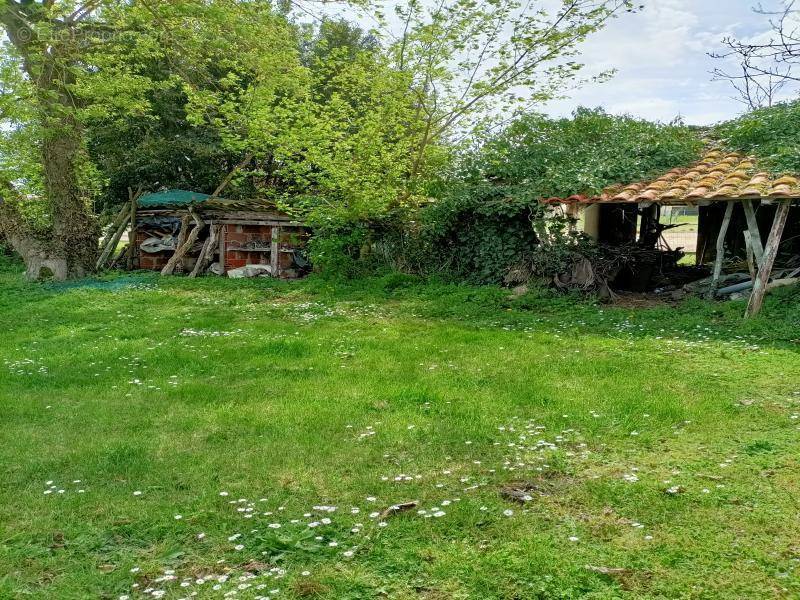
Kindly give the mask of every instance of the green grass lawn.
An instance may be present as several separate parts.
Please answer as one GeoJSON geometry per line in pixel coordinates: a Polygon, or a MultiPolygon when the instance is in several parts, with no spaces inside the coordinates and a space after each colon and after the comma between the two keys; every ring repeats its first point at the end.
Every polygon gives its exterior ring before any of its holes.
{"type": "Polygon", "coordinates": [[[503,289],[437,285],[395,275],[354,284],[167,278],[137,275],[64,285],[23,284],[17,266],[0,268],[0,465],[0,598],[325,598],[329,599],[744,598],[800,598],[800,293],[782,289],[767,301],[764,317],[744,323],[742,303],[713,304],[692,300],[678,307],[629,310],[533,293],[511,301],[503,289]],[[414,500],[416,507],[390,508],[414,500]]]}

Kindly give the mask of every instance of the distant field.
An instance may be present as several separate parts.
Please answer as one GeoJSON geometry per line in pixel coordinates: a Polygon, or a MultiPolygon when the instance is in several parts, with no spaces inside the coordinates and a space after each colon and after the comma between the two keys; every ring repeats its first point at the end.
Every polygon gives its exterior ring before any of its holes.
{"type": "Polygon", "coordinates": [[[24,285],[16,265],[0,269],[0,414],[2,419],[0,509],[0,598],[322,598],[327,599],[800,598],[800,512],[800,293],[787,289],[770,298],[760,319],[742,322],[743,304],[711,304],[692,299],[683,305],[639,310],[609,308],[579,299],[533,292],[513,301],[503,289],[427,284],[399,275],[352,284],[167,278],[146,274],[56,286],[24,285]]]}
{"type": "Polygon", "coordinates": [[[676,216],[662,218],[661,222],[665,224],[676,224],[681,225],[671,230],[678,232],[698,232],[698,215],[674,215],[676,216]]]}

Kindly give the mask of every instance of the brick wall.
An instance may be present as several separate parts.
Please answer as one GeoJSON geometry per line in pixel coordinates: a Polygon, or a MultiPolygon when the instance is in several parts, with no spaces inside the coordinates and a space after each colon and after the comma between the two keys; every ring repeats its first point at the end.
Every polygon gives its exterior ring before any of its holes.
{"type": "Polygon", "coordinates": [[[265,252],[253,252],[237,251],[232,248],[255,241],[259,242],[259,246],[270,247],[272,231],[272,227],[265,225],[237,225],[229,224],[224,226],[225,230],[225,266],[226,270],[237,268],[250,264],[270,264],[269,254],[265,252]]]}
{"type": "MultiPolygon", "coordinates": [[[[268,252],[237,251],[234,247],[255,241],[259,242],[259,246],[269,248],[271,244],[272,234],[272,227],[267,225],[238,225],[228,224],[223,226],[225,230],[225,267],[226,271],[244,266],[248,264],[270,264],[270,256],[268,252]]],[[[166,264],[172,254],[171,250],[157,253],[148,253],[138,250],[137,255],[138,268],[150,270],[161,270],[166,264]]],[[[284,249],[292,248],[298,240],[292,230],[283,229],[279,241],[279,248],[284,249]]],[[[292,257],[290,253],[279,252],[279,266],[281,270],[290,269],[292,265],[292,257]]],[[[150,236],[145,231],[137,231],[136,240],[137,247],[150,236]]]]}
{"type": "MultiPolygon", "coordinates": [[[[164,251],[156,253],[149,253],[138,250],[137,254],[138,262],[138,268],[148,270],[156,270],[160,271],[167,263],[172,253],[171,251],[164,251]]],[[[136,243],[137,247],[143,242],[150,237],[145,231],[137,231],[136,238],[136,243]]]]}

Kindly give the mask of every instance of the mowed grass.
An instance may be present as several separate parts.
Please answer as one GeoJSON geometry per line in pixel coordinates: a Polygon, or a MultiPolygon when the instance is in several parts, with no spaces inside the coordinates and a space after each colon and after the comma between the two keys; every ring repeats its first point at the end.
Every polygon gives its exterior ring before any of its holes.
{"type": "Polygon", "coordinates": [[[350,284],[170,278],[136,275],[57,286],[22,284],[18,267],[6,265],[0,273],[0,465],[0,598],[395,598],[399,599],[668,598],[790,598],[800,596],[800,460],[800,294],[787,288],[769,299],[763,318],[742,322],[743,305],[690,301],[682,306],[629,310],[533,293],[512,301],[502,289],[439,285],[397,275],[350,284]],[[512,482],[525,498],[515,501],[501,491],[512,482]],[[412,500],[418,506],[393,512],[389,507],[412,500]]]}

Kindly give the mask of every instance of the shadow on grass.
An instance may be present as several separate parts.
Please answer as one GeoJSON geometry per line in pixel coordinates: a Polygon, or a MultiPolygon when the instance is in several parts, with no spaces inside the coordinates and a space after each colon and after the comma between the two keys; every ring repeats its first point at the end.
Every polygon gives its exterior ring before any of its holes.
{"type": "Polygon", "coordinates": [[[336,280],[315,275],[299,281],[278,281],[266,278],[250,279],[162,277],[153,272],[142,271],[130,273],[111,272],[99,277],[67,282],[34,284],[23,281],[20,265],[6,260],[0,266],[0,308],[14,312],[23,303],[31,303],[78,291],[121,293],[129,291],[155,289],[230,297],[237,292],[255,293],[268,300],[312,300],[325,303],[362,303],[385,305],[399,316],[460,322],[476,328],[558,332],[569,335],[601,335],[616,338],[676,338],[694,342],[718,341],[771,347],[800,352],[800,288],[782,288],[770,293],[760,317],[744,320],[745,301],[713,302],[691,297],[678,304],[641,308],[619,307],[576,294],[560,294],[548,289],[536,288],[517,298],[501,287],[458,284],[397,273],[354,280],[336,280]]]}

